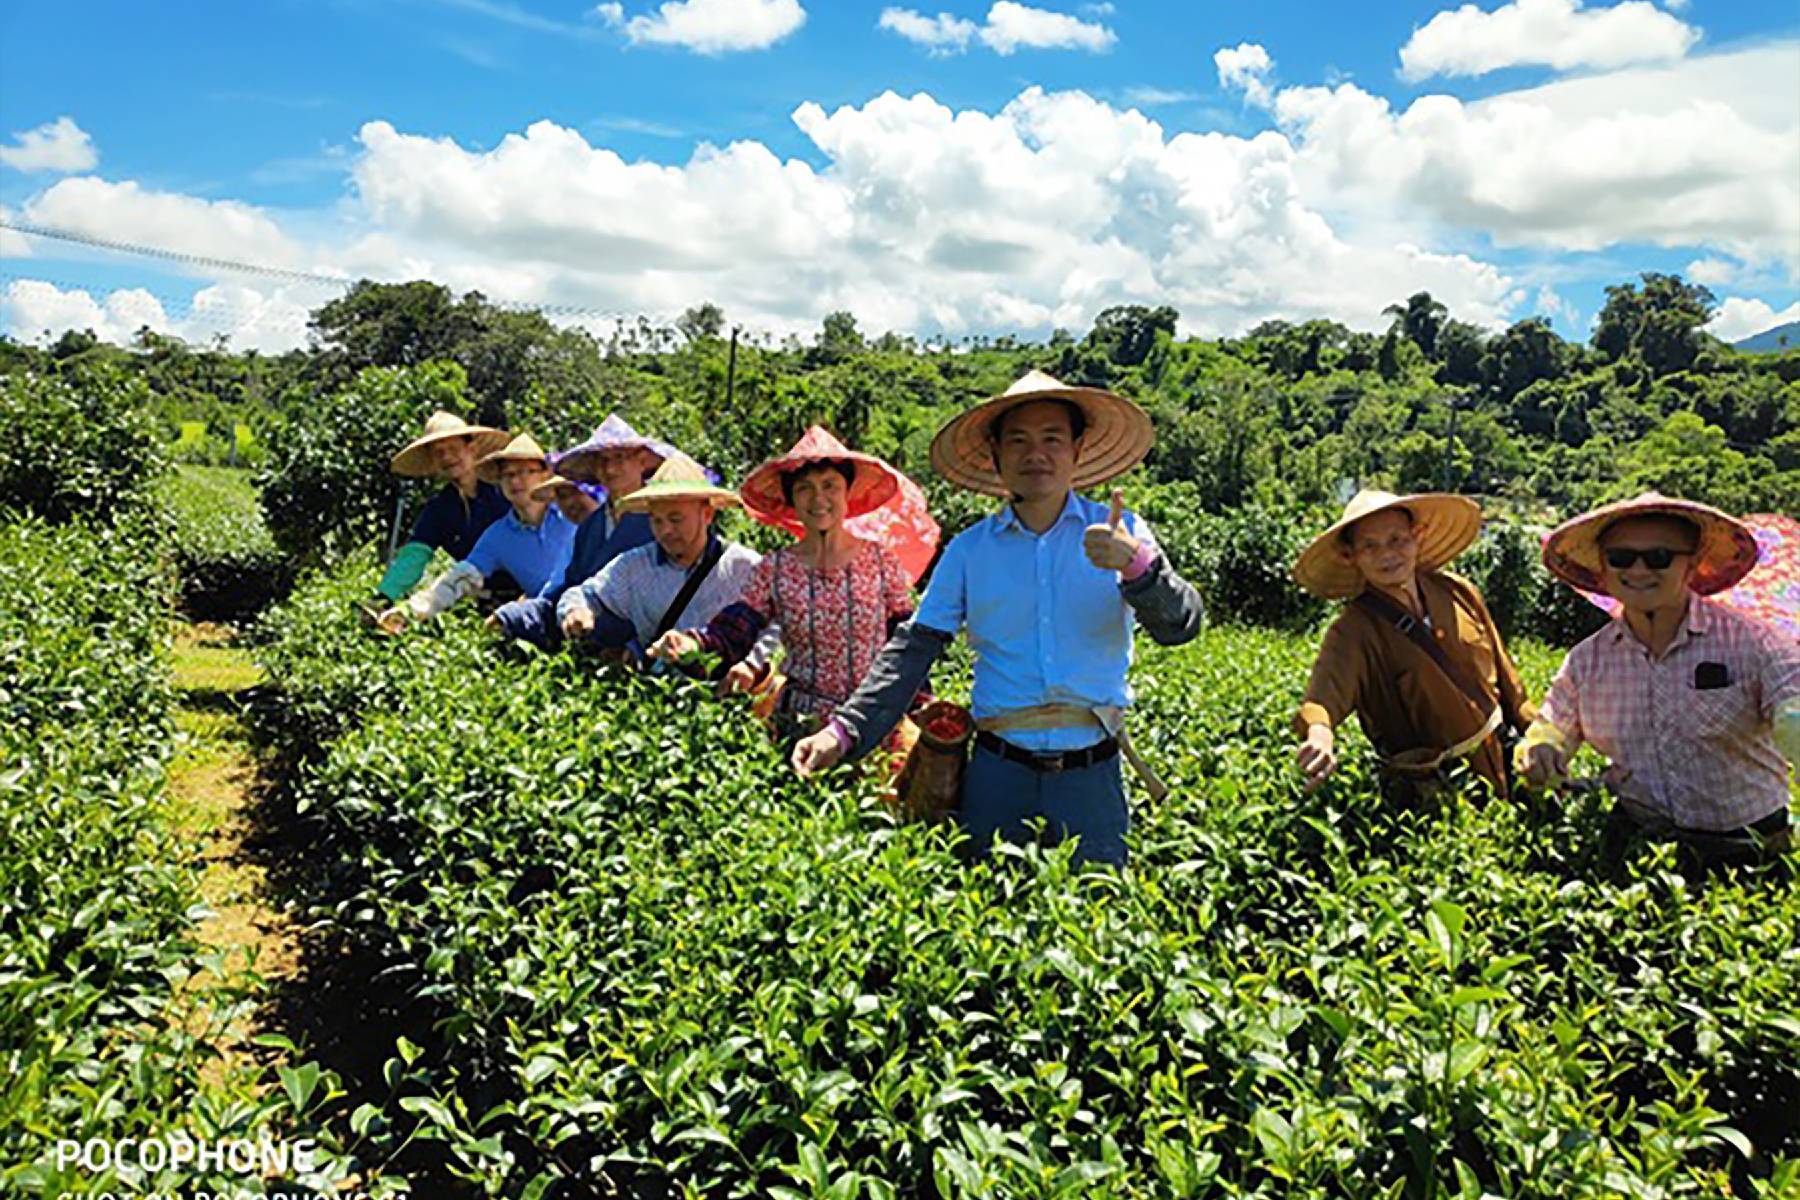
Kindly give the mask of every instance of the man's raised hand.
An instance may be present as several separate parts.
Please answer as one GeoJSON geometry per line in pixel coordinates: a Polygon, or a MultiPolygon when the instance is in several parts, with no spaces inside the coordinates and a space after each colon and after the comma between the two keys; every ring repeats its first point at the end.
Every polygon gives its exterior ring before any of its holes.
{"type": "Polygon", "coordinates": [[[1139,548],[1139,541],[1127,531],[1124,524],[1124,500],[1122,491],[1115,488],[1112,493],[1109,517],[1107,523],[1089,525],[1084,532],[1084,550],[1092,564],[1104,570],[1123,571],[1131,564],[1139,548]]]}

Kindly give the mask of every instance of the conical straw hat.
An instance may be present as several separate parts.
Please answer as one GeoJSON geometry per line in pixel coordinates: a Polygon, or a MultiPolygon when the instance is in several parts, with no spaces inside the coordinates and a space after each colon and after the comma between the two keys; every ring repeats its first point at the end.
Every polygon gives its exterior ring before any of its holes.
{"type": "Polygon", "coordinates": [[[713,484],[702,467],[686,454],[676,451],[667,458],[650,479],[639,489],[617,503],[619,513],[646,512],[651,502],[658,500],[697,499],[709,501],[716,508],[740,504],[737,493],[713,484]]]}
{"type": "Polygon", "coordinates": [[[1479,532],[1482,518],[1479,506],[1467,497],[1442,493],[1400,495],[1378,490],[1362,490],[1353,497],[1338,520],[1314,538],[1292,567],[1292,576],[1304,589],[1324,599],[1345,599],[1356,595],[1364,585],[1363,575],[1346,554],[1339,536],[1357,521],[1384,511],[1403,508],[1412,515],[1418,551],[1417,570],[1421,573],[1440,569],[1470,547],[1479,532]]]}
{"type": "Polygon", "coordinates": [[[478,477],[486,482],[497,483],[503,466],[508,462],[523,461],[539,461],[548,469],[547,455],[535,440],[528,434],[518,434],[504,448],[490,453],[479,461],[476,468],[478,477]]]}
{"type": "Polygon", "coordinates": [[[1106,390],[1066,385],[1041,371],[1032,370],[999,395],[954,418],[935,436],[931,448],[931,464],[945,479],[971,490],[1004,498],[1011,494],[995,467],[988,432],[996,417],[1017,406],[1037,400],[1060,399],[1076,404],[1088,420],[1072,482],[1074,488],[1086,488],[1117,478],[1143,459],[1155,440],[1149,416],[1137,404],[1106,390]]]}
{"type": "Polygon", "coordinates": [[[1754,532],[1743,521],[1710,506],[1648,492],[1631,499],[1606,505],[1565,522],[1545,537],[1542,553],[1546,568],[1581,591],[1606,593],[1601,567],[1600,539],[1608,527],[1626,518],[1663,515],[1687,519],[1701,530],[1689,587],[1696,594],[1711,595],[1732,588],[1756,566],[1758,553],[1754,532]]]}
{"type": "Polygon", "coordinates": [[[747,511],[760,522],[796,532],[805,532],[794,507],[783,494],[782,476],[813,464],[835,461],[849,463],[855,470],[849,489],[846,520],[862,516],[886,504],[900,489],[899,473],[876,456],[852,451],[822,426],[813,425],[787,453],[764,462],[752,471],[738,490],[747,511]]]}
{"type": "Polygon", "coordinates": [[[440,410],[433,413],[426,421],[423,433],[395,455],[391,461],[391,469],[396,474],[409,477],[428,477],[436,474],[436,467],[429,448],[436,443],[454,437],[469,436],[474,438],[475,458],[482,458],[507,444],[508,433],[485,426],[472,425],[453,413],[440,410]]]}
{"type": "Polygon", "coordinates": [[[531,497],[536,500],[553,500],[558,487],[571,487],[599,502],[604,502],[605,490],[597,485],[580,480],[570,479],[560,475],[552,475],[532,489],[531,497]]]}
{"type": "Polygon", "coordinates": [[[552,466],[565,477],[577,481],[591,481],[597,478],[597,460],[601,453],[611,450],[646,449],[664,460],[675,452],[674,447],[665,442],[640,434],[623,418],[616,413],[610,413],[585,442],[554,455],[552,466]]]}

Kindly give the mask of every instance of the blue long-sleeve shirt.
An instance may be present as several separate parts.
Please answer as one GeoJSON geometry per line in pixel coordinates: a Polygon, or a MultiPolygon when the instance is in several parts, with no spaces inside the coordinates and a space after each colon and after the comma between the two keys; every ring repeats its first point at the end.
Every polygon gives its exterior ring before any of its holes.
{"type": "Polygon", "coordinates": [[[536,527],[526,526],[512,509],[483,533],[465,561],[487,578],[503,569],[511,575],[526,595],[536,595],[554,577],[564,570],[572,549],[576,528],[552,505],[536,527]]]}
{"type": "MultiPolygon", "coordinates": [[[[837,710],[837,718],[853,740],[852,757],[863,755],[892,728],[934,660],[962,628],[975,652],[971,709],[977,719],[1046,704],[1125,707],[1131,699],[1126,680],[1135,620],[1159,642],[1174,644],[1194,638],[1204,617],[1200,597],[1158,551],[1148,526],[1132,512],[1124,515],[1127,530],[1151,548],[1152,566],[1130,582],[1089,562],[1083,545],[1086,527],[1108,521],[1110,506],[1072,493],[1055,523],[1041,535],[1024,528],[1010,506],[966,529],[946,546],[914,617],[895,634],[854,695],[837,710]]],[[[1006,739],[1026,749],[1043,752],[1079,749],[1106,736],[1089,725],[1010,731],[1006,739]]]]}

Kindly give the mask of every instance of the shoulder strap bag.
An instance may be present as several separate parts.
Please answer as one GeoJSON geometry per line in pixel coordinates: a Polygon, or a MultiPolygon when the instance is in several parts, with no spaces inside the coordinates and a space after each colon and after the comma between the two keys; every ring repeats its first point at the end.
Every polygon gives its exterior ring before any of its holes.
{"type": "Polygon", "coordinates": [[[650,641],[654,642],[674,627],[677,621],[704,582],[711,574],[721,559],[723,552],[723,541],[715,538],[709,546],[703,557],[689,573],[682,586],[660,619],[650,641]]]}
{"type": "Polygon", "coordinates": [[[1423,758],[1424,752],[1408,752],[1404,761],[1390,760],[1392,765],[1409,772],[1430,773],[1447,762],[1465,756],[1478,747],[1499,728],[1502,718],[1501,705],[1489,698],[1485,690],[1445,653],[1420,620],[1389,597],[1372,589],[1366,589],[1353,601],[1354,605],[1383,623],[1392,627],[1428,657],[1477,711],[1486,711],[1487,715],[1479,730],[1440,753],[1423,758]]]}

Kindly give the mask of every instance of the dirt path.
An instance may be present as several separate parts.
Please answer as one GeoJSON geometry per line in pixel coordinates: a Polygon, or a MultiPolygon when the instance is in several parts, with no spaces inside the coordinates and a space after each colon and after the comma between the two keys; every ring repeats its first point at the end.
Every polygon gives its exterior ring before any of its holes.
{"type": "Polygon", "coordinates": [[[174,684],[177,690],[177,749],[168,772],[170,815],[176,829],[197,843],[203,867],[200,896],[212,914],[199,925],[198,938],[208,948],[207,968],[187,981],[187,1028],[220,1051],[206,1069],[209,1083],[252,1086],[268,1053],[252,1044],[259,1032],[258,1013],[274,990],[295,974],[299,960],[299,930],[272,898],[264,869],[249,851],[250,814],[259,780],[259,762],[241,716],[241,693],[261,680],[258,669],[227,627],[183,624],[177,628],[173,657],[174,684]]]}

